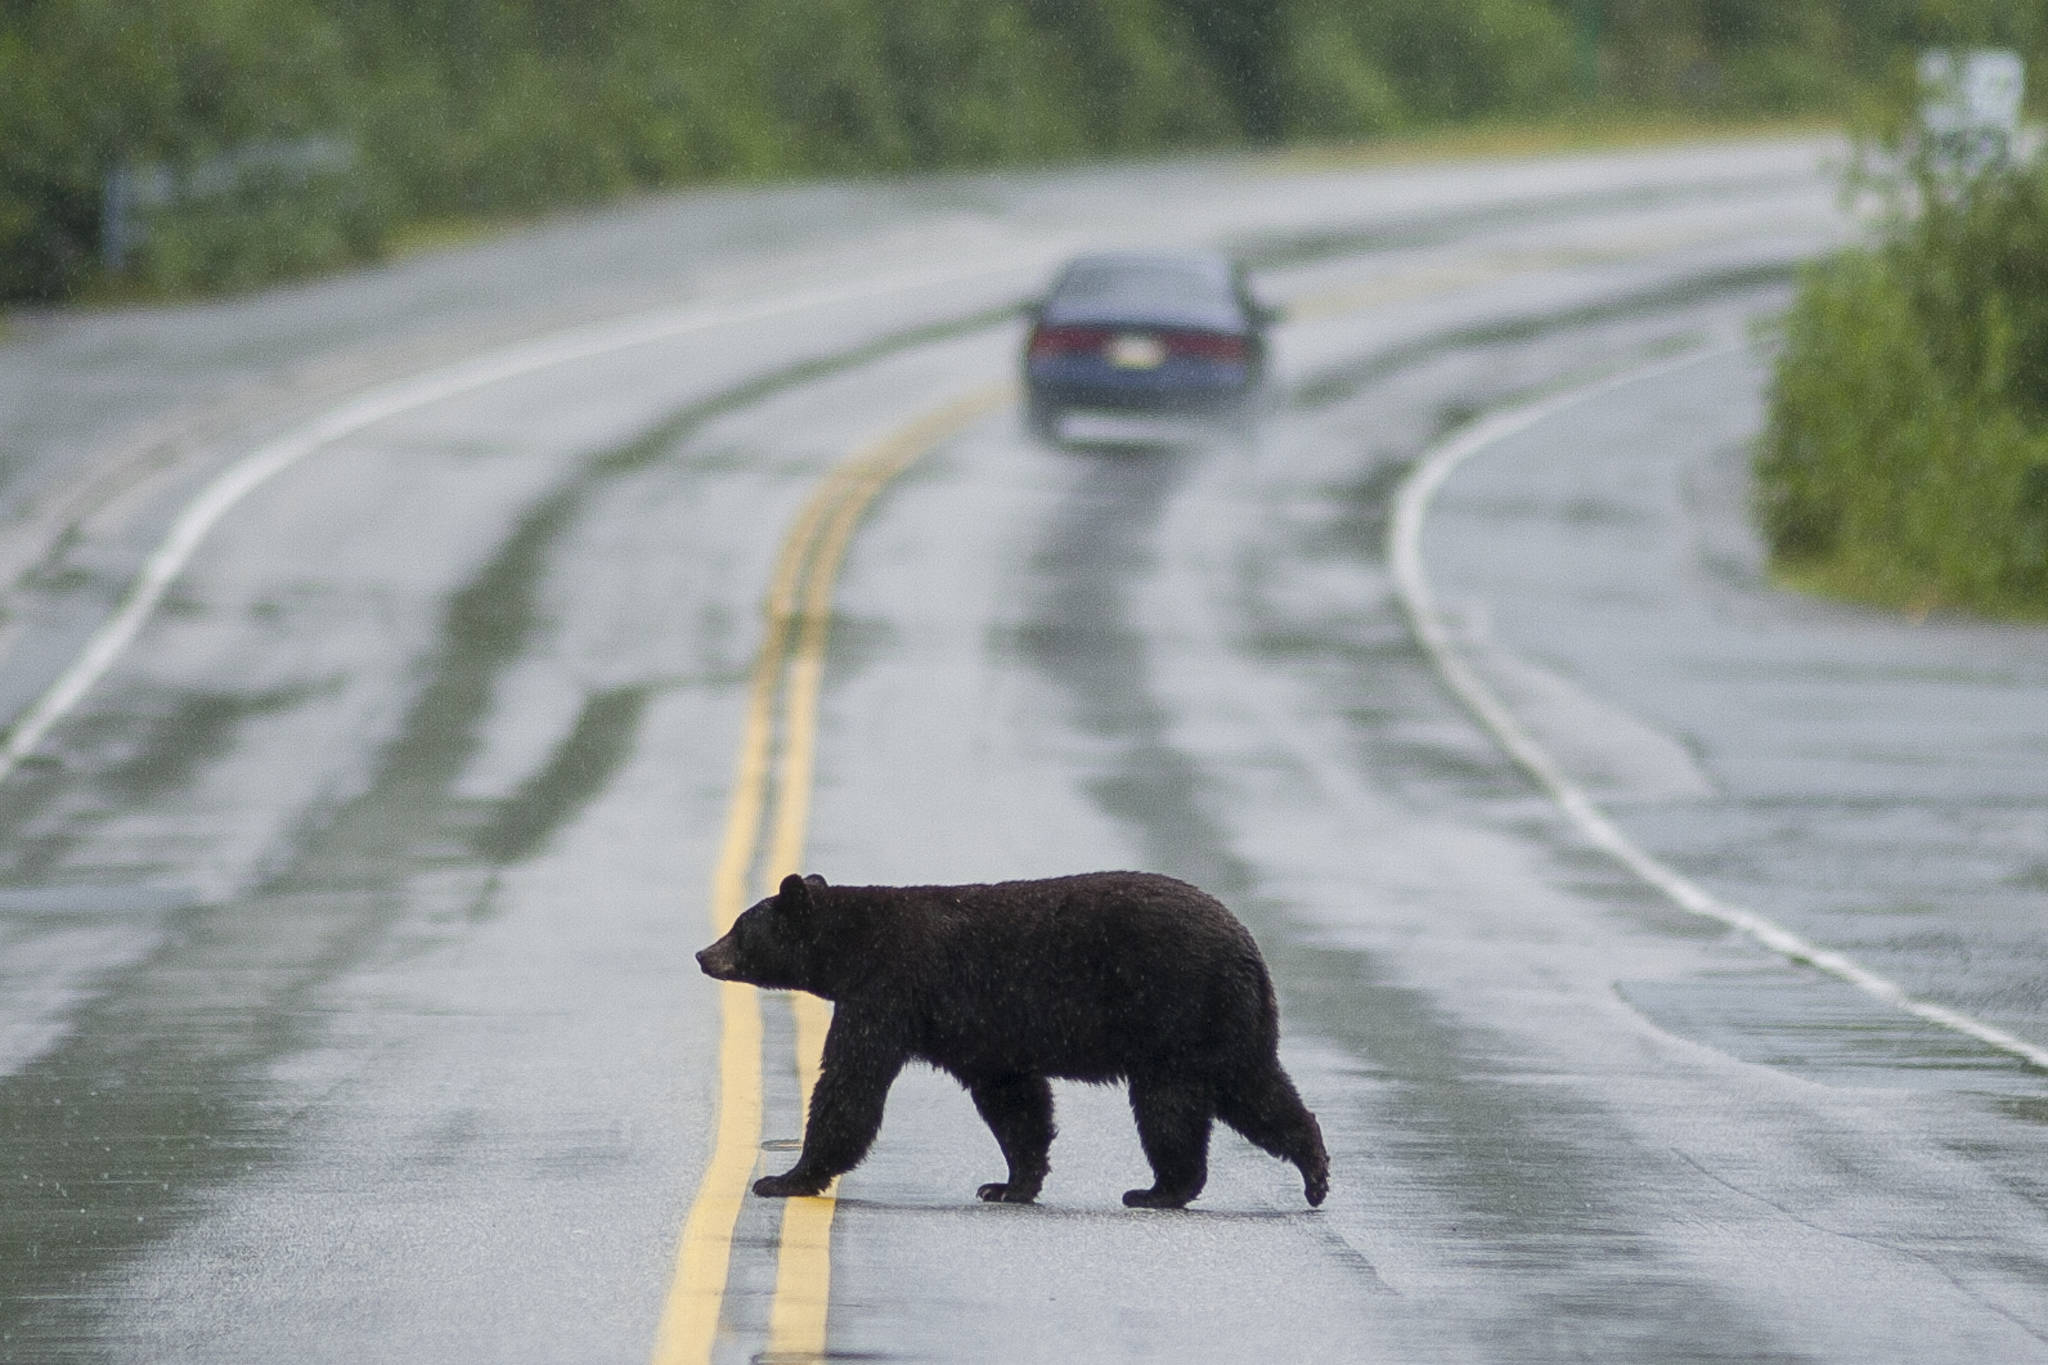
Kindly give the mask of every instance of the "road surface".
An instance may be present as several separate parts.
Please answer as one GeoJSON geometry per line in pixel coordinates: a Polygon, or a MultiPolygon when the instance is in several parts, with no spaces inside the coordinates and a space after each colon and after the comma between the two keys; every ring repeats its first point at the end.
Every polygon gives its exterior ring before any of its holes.
{"type": "Polygon", "coordinates": [[[2048,1360],[2048,1076],[2023,1050],[2047,1041],[2048,633],[1937,618],[1918,624],[1789,597],[1769,585],[1741,509],[1772,316],[1798,264],[1846,235],[1821,144],[1769,142],[1411,168],[1272,159],[688,196],[580,218],[364,274],[223,303],[28,321],[0,349],[0,565],[9,575],[0,687],[21,751],[0,791],[0,1360],[1043,1360],[2048,1360]],[[1121,1092],[1061,1086],[1052,1176],[1034,1208],[977,1204],[1000,1159],[959,1088],[924,1071],[898,1080],[876,1150],[827,1200],[756,1201],[744,1180],[790,1160],[819,1013],[696,974],[716,919],[794,867],[843,882],[982,881],[1120,866],[1182,875],[1224,898],[1259,937],[1281,993],[1284,1056],[1330,1140],[1333,1193],[1312,1213],[1291,1171],[1220,1131],[1207,1193],[1183,1214],[1121,1208],[1144,1168],[1121,1092]],[[1010,399],[1023,300],[1080,247],[1146,241],[1228,245],[1285,308],[1269,411],[1243,440],[1100,422],[1060,449],[1030,439],[1010,399]],[[1389,567],[1395,503],[1423,463],[1479,418],[1550,405],[1446,474],[1412,543],[1450,651],[1591,808],[1686,885],[2022,1050],[1986,1043],[1683,905],[1601,847],[1450,687],[1389,567]]]}

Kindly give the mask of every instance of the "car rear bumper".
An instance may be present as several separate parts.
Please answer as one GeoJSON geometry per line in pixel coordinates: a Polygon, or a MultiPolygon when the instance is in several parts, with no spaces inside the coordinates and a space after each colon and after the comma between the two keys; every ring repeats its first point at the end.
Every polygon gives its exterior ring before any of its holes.
{"type": "Polygon", "coordinates": [[[1026,366],[1025,385],[1032,404],[1042,407],[1102,408],[1123,411],[1194,411],[1224,409],[1240,404],[1256,386],[1256,376],[1248,365],[1220,363],[1172,364],[1153,370],[1119,371],[1109,367],[1035,362],[1026,366]]]}

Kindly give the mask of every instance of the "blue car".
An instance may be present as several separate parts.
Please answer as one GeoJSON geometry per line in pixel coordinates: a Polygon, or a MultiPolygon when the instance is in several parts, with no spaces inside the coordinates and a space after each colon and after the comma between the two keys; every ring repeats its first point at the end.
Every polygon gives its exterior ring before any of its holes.
{"type": "Polygon", "coordinates": [[[1178,413],[1242,413],[1264,377],[1267,327],[1273,313],[1253,299],[1239,265],[1216,252],[1179,252],[1106,252],[1082,256],[1067,264],[1043,299],[1030,310],[1031,326],[1024,359],[1027,422],[1042,436],[1057,437],[1061,418],[1070,410],[1178,413]]]}

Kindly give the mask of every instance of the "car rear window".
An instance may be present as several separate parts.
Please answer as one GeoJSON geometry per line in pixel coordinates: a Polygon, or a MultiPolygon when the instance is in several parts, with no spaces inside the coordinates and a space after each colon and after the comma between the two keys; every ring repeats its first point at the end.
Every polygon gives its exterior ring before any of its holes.
{"type": "Polygon", "coordinates": [[[1047,316],[1063,321],[1104,320],[1155,321],[1228,329],[1240,328],[1243,322],[1227,274],[1198,262],[1101,260],[1076,262],[1061,278],[1046,303],[1047,316]]]}

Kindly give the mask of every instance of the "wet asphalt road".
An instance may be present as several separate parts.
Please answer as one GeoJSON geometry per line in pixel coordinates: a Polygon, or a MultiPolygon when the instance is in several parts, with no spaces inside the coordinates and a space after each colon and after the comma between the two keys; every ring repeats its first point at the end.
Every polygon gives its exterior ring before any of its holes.
{"type": "MultiPolygon", "coordinates": [[[[182,503],[225,462],[358,390],[557,326],[653,308],[700,310],[691,329],[428,403],[344,437],[258,490],[219,524],[135,644],[0,794],[0,1360],[647,1360],[720,1093],[717,995],[694,970],[776,544],[825,470],[866,441],[1012,372],[1018,324],[997,315],[1084,241],[1228,241],[1289,306],[1272,409],[1253,438],[1161,446],[1114,426],[1067,450],[1032,443],[1007,410],[943,443],[883,495],[849,551],[828,650],[805,866],[841,881],[954,881],[1140,865],[1204,884],[1253,926],[1281,987],[1285,1056],[1331,1142],[1333,1195],[1309,1214],[1289,1170],[1219,1133],[1208,1193],[1185,1215],[1134,1215],[1116,1201],[1144,1168],[1120,1093],[1063,1087],[1053,1175],[1034,1209],[973,1203],[998,1156],[962,1093],[928,1073],[899,1080],[876,1151],[843,1185],[831,1241],[830,1353],[923,1360],[2048,1360],[2048,1078],[1683,914],[1590,849],[1440,685],[1394,604],[1383,552],[1390,495],[1416,457],[1471,414],[1731,338],[1784,303],[1788,268],[1843,232],[1816,147],[1777,144],[1480,167],[1373,169],[1246,163],[689,198],[230,305],[34,324],[0,347],[9,459],[0,549],[26,575],[9,596],[0,697],[18,708],[62,668],[182,503]]],[[[1689,875],[1940,1002],[2048,1042],[2039,908],[2048,860],[2048,633],[1935,619],[1918,625],[1788,598],[1767,585],[1740,517],[1742,442],[1757,420],[1759,362],[1745,350],[1616,389],[1472,460],[1440,494],[1424,556],[1473,662],[1628,831],[1689,875]]],[[[714,1358],[745,1361],[767,1346],[780,1206],[742,1207],[714,1358]]],[[[767,1001],[766,1167],[800,1126],[786,1007],[767,1001]]]]}

